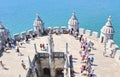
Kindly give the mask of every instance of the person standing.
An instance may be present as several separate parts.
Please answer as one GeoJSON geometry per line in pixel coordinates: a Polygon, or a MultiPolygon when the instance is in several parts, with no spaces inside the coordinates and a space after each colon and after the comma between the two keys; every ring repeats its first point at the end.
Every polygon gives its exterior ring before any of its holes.
{"type": "Polygon", "coordinates": [[[22,56],[22,53],[20,51],[18,46],[16,46],[16,51],[18,54],[18,56],[22,56]]]}
{"type": "Polygon", "coordinates": [[[45,44],[45,50],[48,51],[48,44],[45,44]]]}
{"type": "Polygon", "coordinates": [[[94,59],[93,55],[92,57],[90,57],[91,64],[93,64],[94,60],[94,59]]]}
{"type": "Polygon", "coordinates": [[[22,67],[26,70],[27,70],[26,66],[23,60],[21,62],[22,67]]]}
{"type": "Polygon", "coordinates": [[[1,59],[0,64],[2,67],[3,68],[5,68],[3,63],[1,59]]]}
{"type": "Polygon", "coordinates": [[[112,48],[110,55],[111,59],[113,56],[113,50],[112,48]]]}

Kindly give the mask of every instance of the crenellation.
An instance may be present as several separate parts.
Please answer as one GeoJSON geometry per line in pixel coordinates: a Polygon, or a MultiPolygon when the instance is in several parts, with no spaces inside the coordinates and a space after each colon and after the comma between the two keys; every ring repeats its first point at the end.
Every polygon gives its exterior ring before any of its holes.
{"type": "Polygon", "coordinates": [[[33,33],[34,33],[32,29],[31,29],[27,31],[28,33],[28,35],[33,35],[33,33]]]}
{"type": "Polygon", "coordinates": [[[94,38],[98,38],[98,32],[93,31],[92,34],[93,39],[94,38]]]}
{"type": "Polygon", "coordinates": [[[79,28],[79,34],[82,35],[85,33],[84,30],[84,28],[79,28]]]}
{"type": "Polygon", "coordinates": [[[28,29],[28,35],[31,36],[29,37],[33,39],[34,32],[31,28],[29,31],[28,29]]]}
{"type": "Polygon", "coordinates": [[[15,42],[16,41],[20,41],[20,37],[19,33],[17,33],[13,35],[14,37],[15,42]]]}
{"type": "Polygon", "coordinates": [[[119,46],[117,44],[113,44],[112,47],[113,50],[114,48],[116,52],[119,48],[119,46]]]}
{"type": "Polygon", "coordinates": [[[53,33],[59,34],[60,32],[58,25],[57,27],[56,25],[53,29],[53,33]]]}
{"type": "Polygon", "coordinates": [[[62,34],[66,34],[68,32],[66,26],[61,26],[61,30],[60,30],[62,34]]]}
{"type": "Polygon", "coordinates": [[[91,30],[85,30],[85,36],[91,36],[91,30]]]}
{"type": "Polygon", "coordinates": [[[47,31],[48,33],[52,33],[52,28],[51,27],[47,27],[47,31]]]}
{"type": "Polygon", "coordinates": [[[21,37],[24,41],[26,38],[26,31],[22,31],[24,32],[21,32],[21,37]]]}

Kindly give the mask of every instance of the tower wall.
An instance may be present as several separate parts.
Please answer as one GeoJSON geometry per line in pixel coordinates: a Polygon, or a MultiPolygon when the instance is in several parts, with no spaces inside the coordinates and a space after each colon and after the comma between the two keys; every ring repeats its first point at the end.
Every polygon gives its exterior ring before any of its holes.
{"type": "Polygon", "coordinates": [[[86,30],[85,33],[86,36],[91,36],[91,30],[86,30]]]}
{"type": "Polygon", "coordinates": [[[120,65],[120,50],[117,50],[116,52],[115,59],[120,65]]]}
{"type": "Polygon", "coordinates": [[[79,28],[79,34],[82,35],[85,33],[84,30],[84,28],[79,28]]]}

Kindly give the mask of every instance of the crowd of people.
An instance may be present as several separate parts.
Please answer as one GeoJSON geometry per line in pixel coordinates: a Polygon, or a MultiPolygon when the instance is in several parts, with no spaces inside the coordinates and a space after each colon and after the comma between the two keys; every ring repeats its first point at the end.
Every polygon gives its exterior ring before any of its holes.
{"type": "Polygon", "coordinates": [[[86,37],[85,39],[82,34],[79,39],[80,43],[80,51],[79,51],[81,59],[81,64],[82,64],[80,68],[81,73],[82,75],[86,75],[88,77],[93,77],[94,73],[94,69],[92,67],[94,62],[94,58],[93,55],[90,54],[92,49],[94,49],[93,45],[94,47],[94,43],[90,41],[88,41],[86,37]],[[86,72],[86,73],[85,74],[85,72],[86,72]]]}

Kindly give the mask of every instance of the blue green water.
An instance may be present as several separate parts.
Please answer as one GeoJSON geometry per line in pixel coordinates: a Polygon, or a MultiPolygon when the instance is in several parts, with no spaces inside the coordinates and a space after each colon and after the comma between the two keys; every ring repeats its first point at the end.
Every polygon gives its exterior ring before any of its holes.
{"type": "Polygon", "coordinates": [[[3,23],[5,27],[6,27],[10,30],[11,34],[18,33],[19,33],[22,31],[24,31],[33,28],[33,22],[36,17],[36,13],[39,13],[41,18],[44,22],[45,23],[45,27],[50,26],[63,26],[63,25],[67,26],[68,21],[71,16],[73,9],[74,11],[75,9],[76,15],[80,23],[79,27],[86,28],[84,29],[89,29],[100,32],[100,30],[105,24],[109,15],[113,16],[112,17],[112,23],[115,30],[115,34],[114,39],[116,43],[120,46],[120,26],[120,13],[119,15],[120,9],[120,1],[118,0],[2,0],[4,1],[0,1],[0,19],[3,23]]]}

